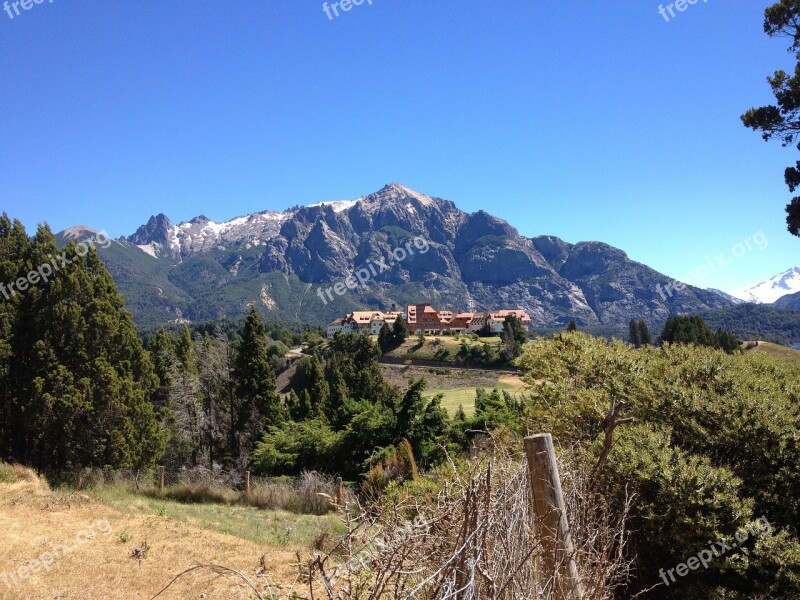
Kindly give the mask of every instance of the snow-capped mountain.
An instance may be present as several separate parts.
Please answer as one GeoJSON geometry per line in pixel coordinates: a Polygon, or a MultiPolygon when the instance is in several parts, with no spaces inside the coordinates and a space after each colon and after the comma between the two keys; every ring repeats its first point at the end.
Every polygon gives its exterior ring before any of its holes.
{"type": "Polygon", "coordinates": [[[525,237],[508,223],[483,211],[467,214],[452,202],[420,193],[399,184],[390,184],[378,191],[355,199],[296,206],[283,211],[266,211],[217,223],[202,215],[176,226],[163,214],[151,217],[147,223],[101,256],[126,297],[135,298],[139,322],[156,325],[177,317],[198,321],[245,315],[253,303],[260,303],[274,316],[320,324],[357,307],[386,307],[424,301],[459,310],[480,310],[498,306],[523,307],[538,325],[559,327],[573,319],[584,325],[628,324],[633,318],[663,323],[668,316],[730,306],[731,302],[711,292],[689,287],[677,294],[669,290],[670,278],[628,258],[624,251],[596,241],[571,244],[552,236],[525,237]],[[346,279],[369,263],[379,260],[385,265],[366,284],[339,298],[322,301],[317,293],[346,279]],[[417,236],[426,241],[426,251],[408,254],[403,246],[417,236]]]}
{"type": "Polygon", "coordinates": [[[768,280],[752,286],[732,292],[731,295],[747,302],[763,304],[769,304],[773,303],[782,297],[793,293],[800,292],[800,266],[788,270],[768,280]]]}
{"type": "MultiPolygon", "coordinates": [[[[136,244],[142,251],[154,257],[171,255],[182,259],[197,253],[215,249],[224,249],[232,245],[241,245],[247,248],[258,246],[279,235],[283,225],[293,217],[303,207],[295,207],[284,211],[266,211],[239,217],[223,222],[216,222],[203,215],[196,217],[189,221],[174,225],[166,215],[160,214],[152,217],[131,236],[124,240],[136,244]]],[[[308,207],[330,207],[336,214],[345,211],[357,204],[361,199],[315,203],[308,207]]]]}

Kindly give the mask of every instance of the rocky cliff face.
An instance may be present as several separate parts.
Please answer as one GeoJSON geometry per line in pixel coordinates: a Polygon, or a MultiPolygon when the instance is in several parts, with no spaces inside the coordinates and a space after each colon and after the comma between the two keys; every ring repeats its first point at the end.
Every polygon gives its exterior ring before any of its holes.
{"type": "Polygon", "coordinates": [[[233,316],[246,310],[248,302],[262,302],[265,294],[275,314],[320,323],[340,311],[360,306],[387,307],[393,302],[429,301],[441,307],[475,310],[492,307],[521,307],[528,310],[537,326],[559,326],[573,319],[584,325],[620,324],[636,317],[658,322],[673,314],[726,306],[731,303],[713,292],[692,288],[662,298],[657,289],[671,280],[644,265],[631,261],[623,251],[599,242],[567,243],[553,236],[523,237],[509,224],[483,211],[471,214],[459,210],[453,202],[420,194],[397,183],[357,200],[296,207],[283,212],[263,212],[219,224],[201,216],[175,227],[164,214],[152,218],[133,235],[121,241],[133,251],[143,251],[160,262],[169,261],[168,279],[194,299],[180,313],[190,318],[233,316]],[[365,285],[330,304],[315,300],[312,288],[328,287],[369,263],[391,265],[365,285]],[[417,237],[424,239],[428,251],[417,250],[401,261],[392,253],[417,237]],[[205,288],[193,288],[199,280],[206,280],[205,288]],[[233,297],[237,305],[222,304],[233,297]]]}

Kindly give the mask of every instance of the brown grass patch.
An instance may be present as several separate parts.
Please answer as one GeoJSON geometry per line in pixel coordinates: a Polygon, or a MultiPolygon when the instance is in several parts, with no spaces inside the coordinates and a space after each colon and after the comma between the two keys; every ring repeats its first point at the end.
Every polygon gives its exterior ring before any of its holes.
{"type": "MultiPolygon", "coordinates": [[[[165,516],[130,515],[95,501],[80,493],[62,494],[50,490],[45,482],[28,469],[14,468],[16,482],[0,484],[0,599],[48,600],[74,598],[83,600],[150,599],[182,571],[198,564],[216,564],[239,570],[256,583],[260,593],[268,598],[271,593],[286,597],[292,589],[298,572],[295,555],[296,547],[265,547],[237,537],[205,530],[165,516]],[[65,543],[73,546],[74,550],[14,585],[8,576],[65,543]],[[110,526],[79,543],[77,536],[105,518],[110,526]],[[131,558],[132,550],[145,542],[151,548],[142,561],[131,558]],[[3,582],[3,573],[12,585],[11,589],[3,582]]],[[[181,577],[160,599],[211,598],[237,599],[253,598],[254,594],[237,577],[200,570],[181,577]]]]}

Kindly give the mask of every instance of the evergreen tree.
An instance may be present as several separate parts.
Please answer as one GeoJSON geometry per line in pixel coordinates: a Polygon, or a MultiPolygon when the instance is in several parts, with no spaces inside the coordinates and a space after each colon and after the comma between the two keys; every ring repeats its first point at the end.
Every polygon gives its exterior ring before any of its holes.
{"type": "Polygon", "coordinates": [[[716,333],[712,333],[703,319],[698,316],[676,316],[667,320],[660,338],[661,343],[667,342],[677,344],[691,344],[722,349],[728,353],[737,352],[742,342],[721,327],[716,333]]]}
{"type": "Polygon", "coordinates": [[[638,336],[639,342],[641,346],[648,346],[652,344],[652,336],[646,323],[644,319],[640,319],[638,323],[638,336]]]}
{"type": "Polygon", "coordinates": [[[635,348],[639,348],[642,344],[640,338],[640,330],[637,321],[631,320],[629,324],[629,343],[635,347],[635,348]]]}
{"type": "Polygon", "coordinates": [[[572,332],[577,331],[577,324],[575,320],[571,320],[568,325],[566,329],[567,332],[572,332]]]}
{"type": "Polygon", "coordinates": [[[240,463],[246,462],[258,436],[269,427],[280,423],[282,414],[279,398],[275,389],[276,382],[274,373],[270,365],[267,349],[266,331],[263,323],[256,310],[252,309],[245,322],[234,363],[233,376],[235,384],[235,396],[231,404],[231,418],[232,426],[230,434],[231,456],[240,463]]]}
{"type": "Polygon", "coordinates": [[[175,350],[171,336],[161,327],[154,337],[150,339],[147,345],[147,349],[154,366],[154,372],[159,381],[159,386],[153,395],[152,400],[154,407],[157,411],[161,411],[167,406],[169,398],[170,379],[169,375],[171,362],[175,355],[175,350]]]}
{"type": "Polygon", "coordinates": [[[388,324],[384,322],[379,333],[378,339],[378,343],[383,353],[388,352],[392,348],[395,339],[394,334],[392,330],[388,324]]]}
{"type": "MultiPolygon", "coordinates": [[[[112,279],[92,247],[86,244],[69,243],[63,250],[65,261],[44,281],[40,281],[20,294],[18,327],[12,344],[14,389],[10,420],[12,429],[10,446],[15,459],[41,469],[62,470],[80,467],[142,467],[151,465],[162,456],[164,439],[150,400],[158,385],[151,361],[138,338],[132,317],[127,311],[112,279]]],[[[61,253],[49,228],[44,226],[39,228],[29,247],[28,266],[52,264],[53,258],[61,253]]]]}
{"type": "MultiPolygon", "coordinates": [[[[793,0],[782,0],[766,9],[763,26],[766,33],[771,37],[788,38],[791,42],[788,49],[794,56],[796,63],[789,73],[780,69],[767,78],[776,100],[775,104],[750,109],[740,117],[745,126],[761,133],[764,140],[778,139],[785,146],[800,146],[797,142],[800,131],[800,3],[793,0]]],[[[795,196],[786,207],[786,221],[788,230],[792,235],[800,236],[800,196],[795,196]]],[[[784,174],[784,180],[790,192],[794,193],[800,186],[800,160],[795,165],[787,167],[784,174]]]]}
{"type": "MultiPolygon", "coordinates": [[[[19,436],[12,436],[12,432],[21,430],[24,425],[24,412],[21,405],[21,399],[15,388],[17,380],[14,371],[18,363],[14,358],[15,335],[20,325],[19,305],[22,298],[20,294],[14,294],[4,287],[0,296],[0,456],[16,456],[12,446],[12,439],[19,436]],[[16,422],[17,418],[22,418],[23,422],[16,422]]],[[[16,280],[28,266],[27,258],[30,252],[30,244],[24,228],[18,220],[12,222],[4,212],[0,219],[0,284],[7,284],[16,280]]]]}
{"type": "Polygon", "coordinates": [[[500,335],[503,346],[503,357],[506,361],[510,361],[517,357],[521,354],[523,345],[527,342],[527,331],[521,321],[516,316],[512,315],[505,319],[503,330],[500,335]]]}
{"type": "Polygon", "coordinates": [[[410,335],[410,331],[407,324],[400,314],[395,321],[392,329],[393,337],[393,343],[398,345],[404,343],[410,335]]]}
{"type": "Polygon", "coordinates": [[[301,360],[291,380],[291,388],[297,392],[301,400],[300,410],[292,418],[297,421],[320,417],[324,414],[329,402],[330,388],[325,376],[325,367],[316,355],[301,360]]]}

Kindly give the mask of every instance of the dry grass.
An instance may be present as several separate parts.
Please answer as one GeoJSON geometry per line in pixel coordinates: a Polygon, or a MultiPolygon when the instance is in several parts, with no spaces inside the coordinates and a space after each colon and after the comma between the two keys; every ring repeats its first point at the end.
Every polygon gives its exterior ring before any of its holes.
{"type": "MultiPolygon", "coordinates": [[[[496,447],[493,452],[464,466],[451,463],[451,473],[440,473],[445,482],[414,482],[411,493],[392,496],[392,503],[375,512],[369,510],[356,517],[348,517],[348,535],[339,543],[349,559],[344,563],[329,555],[319,555],[308,564],[309,578],[318,596],[332,600],[379,600],[383,598],[416,598],[427,600],[552,598],[553,575],[543,572],[543,548],[536,521],[532,512],[527,468],[519,453],[496,447]]],[[[581,469],[562,461],[561,474],[581,582],[585,600],[611,600],[616,590],[627,581],[632,562],[625,552],[628,536],[625,528],[627,509],[616,515],[592,490],[581,469]]]]}
{"type": "Polygon", "coordinates": [[[794,349],[789,347],[762,341],[757,342],[751,341],[743,343],[743,349],[746,355],[753,354],[764,354],[776,360],[788,363],[795,366],[800,366],[800,351],[794,349]]]}
{"type": "MultiPolygon", "coordinates": [[[[0,599],[60,600],[70,598],[85,600],[150,599],[182,571],[200,564],[213,564],[239,570],[253,582],[264,598],[288,598],[293,589],[300,591],[305,587],[298,582],[297,553],[307,556],[318,533],[314,524],[336,518],[303,516],[280,512],[268,512],[246,507],[227,507],[211,505],[186,505],[127,494],[126,501],[140,503],[140,510],[132,510],[121,501],[117,507],[80,493],[51,492],[46,482],[27,469],[0,464],[0,599]],[[263,522],[262,532],[273,538],[269,523],[275,532],[292,531],[299,520],[306,522],[305,539],[294,541],[291,535],[271,546],[214,530],[213,518],[222,521],[230,514],[238,515],[249,532],[255,520],[263,522]],[[3,583],[2,574],[17,573],[20,568],[65,543],[74,545],[74,551],[54,561],[48,570],[41,569],[10,589],[3,583]],[[102,519],[106,519],[110,527],[79,544],[76,536],[102,519]],[[132,550],[146,542],[150,548],[143,560],[131,559],[132,550]],[[198,519],[184,519],[173,509],[198,511],[198,519]]],[[[256,597],[241,578],[230,572],[220,573],[204,568],[181,577],[160,599],[202,598],[243,599],[256,597]]],[[[112,492],[119,495],[124,492],[118,488],[112,492]]]]}
{"type": "MultiPolygon", "coordinates": [[[[268,510],[281,510],[299,514],[322,515],[336,511],[337,507],[332,501],[336,496],[338,485],[334,478],[317,472],[305,472],[297,479],[282,478],[277,480],[269,480],[252,477],[250,494],[244,494],[242,477],[234,474],[198,468],[167,475],[164,490],[159,487],[157,473],[151,473],[146,476],[136,476],[129,472],[119,472],[100,474],[85,474],[82,478],[88,485],[76,489],[121,488],[130,493],[140,494],[155,499],[165,499],[188,504],[211,504],[247,506],[268,510]]],[[[343,486],[341,502],[353,501],[354,497],[351,491],[343,486]]]]}

